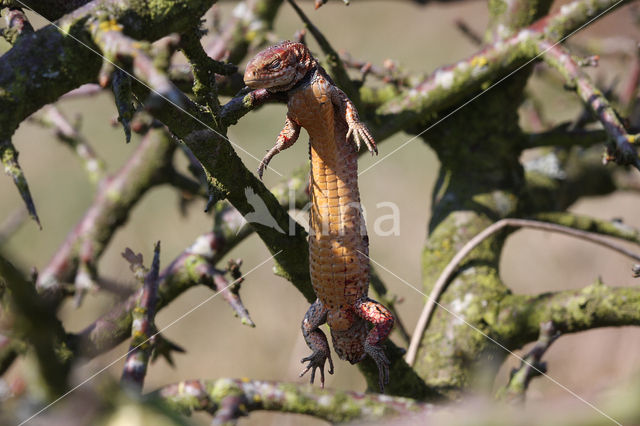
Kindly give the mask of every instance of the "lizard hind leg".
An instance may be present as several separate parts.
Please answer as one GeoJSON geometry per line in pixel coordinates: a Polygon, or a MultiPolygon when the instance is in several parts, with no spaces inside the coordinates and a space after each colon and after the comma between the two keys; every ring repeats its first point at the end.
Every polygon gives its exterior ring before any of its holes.
{"type": "Polygon", "coordinates": [[[333,374],[334,368],[326,335],[318,327],[326,322],[327,316],[327,310],[319,300],[316,300],[310,307],[305,315],[302,324],[302,332],[307,344],[312,351],[312,354],[302,359],[302,363],[308,363],[300,375],[300,378],[310,370],[311,370],[310,384],[314,384],[316,369],[320,369],[321,377],[321,387],[324,388],[324,367],[327,360],[329,361],[329,368],[328,373],[333,374]]]}
{"type": "Polygon", "coordinates": [[[358,315],[365,320],[375,325],[369,332],[365,341],[364,348],[365,352],[375,361],[379,371],[379,380],[380,392],[384,394],[384,386],[389,383],[389,371],[390,363],[383,350],[381,344],[388,336],[393,328],[394,318],[390,311],[380,303],[368,298],[364,298],[355,303],[355,310],[358,315]]]}
{"type": "Polygon", "coordinates": [[[294,121],[288,116],[287,116],[284,127],[279,135],[275,146],[269,150],[262,160],[257,171],[259,178],[262,179],[263,174],[271,159],[280,152],[292,146],[298,139],[300,132],[301,126],[294,121]]]}

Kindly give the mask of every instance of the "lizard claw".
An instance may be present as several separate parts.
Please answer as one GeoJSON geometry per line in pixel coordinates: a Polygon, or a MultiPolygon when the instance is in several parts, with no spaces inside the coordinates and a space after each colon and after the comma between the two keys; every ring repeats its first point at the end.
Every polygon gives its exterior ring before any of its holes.
{"type": "Polygon", "coordinates": [[[372,136],[366,126],[362,122],[358,122],[349,125],[349,129],[347,133],[346,138],[348,140],[352,138],[357,148],[357,151],[359,151],[363,140],[369,150],[373,156],[373,153],[378,154],[377,146],[372,136]]]}
{"type": "Polygon", "coordinates": [[[383,350],[380,346],[370,344],[365,341],[365,351],[375,362],[378,368],[379,372],[379,381],[380,393],[384,393],[384,388],[389,382],[389,371],[390,363],[383,350]]]}
{"type": "Polygon", "coordinates": [[[260,179],[261,180],[262,180],[264,171],[268,166],[269,163],[271,159],[275,153],[271,152],[274,150],[270,151],[269,151],[261,161],[257,170],[257,173],[260,179]]]}
{"type": "Polygon", "coordinates": [[[333,364],[330,353],[326,353],[323,351],[314,351],[311,355],[302,359],[301,362],[302,363],[308,362],[307,366],[301,373],[298,377],[301,377],[311,370],[311,374],[310,383],[314,384],[316,369],[320,368],[321,378],[321,388],[324,388],[324,366],[327,358],[329,362],[329,368],[328,373],[333,375],[334,369],[333,364]]]}

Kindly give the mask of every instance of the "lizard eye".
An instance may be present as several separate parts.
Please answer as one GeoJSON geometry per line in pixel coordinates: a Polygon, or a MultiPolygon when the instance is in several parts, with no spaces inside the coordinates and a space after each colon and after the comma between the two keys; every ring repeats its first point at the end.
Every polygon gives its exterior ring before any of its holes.
{"type": "Polygon", "coordinates": [[[268,68],[274,70],[272,69],[276,69],[280,67],[281,61],[278,59],[274,59],[272,62],[267,65],[268,68]]]}

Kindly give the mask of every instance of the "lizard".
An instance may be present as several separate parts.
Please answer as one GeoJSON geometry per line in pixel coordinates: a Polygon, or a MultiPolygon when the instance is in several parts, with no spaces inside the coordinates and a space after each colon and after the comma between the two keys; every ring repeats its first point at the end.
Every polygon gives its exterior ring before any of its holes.
{"type": "Polygon", "coordinates": [[[317,298],[307,311],[301,326],[304,338],[312,353],[300,362],[307,363],[300,376],[311,370],[310,383],[314,382],[316,370],[320,369],[321,387],[324,387],[324,369],[327,359],[329,363],[328,373],[333,375],[333,363],[327,339],[320,326],[326,323],[329,327],[334,349],[339,358],[356,364],[369,355],[378,367],[380,392],[388,384],[390,363],[381,346],[392,330],[394,317],[386,307],[368,297],[369,275],[368,239],[361,207],[357,178],[357,164],[358,152],[363,142],[372,154],[377,154],[377,147],[369,130],[360,119],[355,106],[342,90],[338,88],[304,44],[285,41],[259,52],[248,64],[244,76],[245,84],[251,89],[263,89],[286,94],[288,110],[284,126],[274,147],[267,152],[258,169],[260,179],[272,157],[296,143],[302,127],[308,132],[311,167],[309,189],[311,200],[309,230],[309,248],[310,278],[317,298]],[[368,323],[374,325],[369,331],[368,323]]]}

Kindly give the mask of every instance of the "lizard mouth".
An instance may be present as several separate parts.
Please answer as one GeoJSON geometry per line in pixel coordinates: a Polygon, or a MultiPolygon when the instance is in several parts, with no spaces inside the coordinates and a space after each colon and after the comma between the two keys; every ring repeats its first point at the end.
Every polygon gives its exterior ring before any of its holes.
{"type": "Polygon", "coordinates": [[[276,90],[289,87],[291,82],[287,79],[283,78],[279,79],[271,79],[249,78],[245,78],[244,81],[247,86],[252,89],[258,89],[260,88],[276,90]]]}

